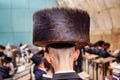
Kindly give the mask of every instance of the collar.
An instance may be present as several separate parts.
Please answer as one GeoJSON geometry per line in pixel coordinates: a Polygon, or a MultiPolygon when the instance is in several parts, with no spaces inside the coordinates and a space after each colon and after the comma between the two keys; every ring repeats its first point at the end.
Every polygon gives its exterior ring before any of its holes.
{"type": "Polygon", "coordinates": [[[43,77],[50,78],[52,78],[52,76],[45,74],[43,74],[43,77]]]}
{"type": "Polygon", "coordinates": [[[75,79],[74,80],[80,79],[78,80],[82,80],[75,71],[60,71],[58,72],[53,75],[53,79],[51,80],[64,80],[73,79],[71,80],[75,79]]]}
{"type": "Polygon", "coordinates": [[[76,72],[73,70],[68,70],[64,71],[59,71],[55,72],[55,74],[62,73],[67,73],[76,72]]]}
{"type": "Polygon", "coordinates": [[[37,68],[43,71],[47,72],[45,68],[39,68],[39,67],[37,68]]]}

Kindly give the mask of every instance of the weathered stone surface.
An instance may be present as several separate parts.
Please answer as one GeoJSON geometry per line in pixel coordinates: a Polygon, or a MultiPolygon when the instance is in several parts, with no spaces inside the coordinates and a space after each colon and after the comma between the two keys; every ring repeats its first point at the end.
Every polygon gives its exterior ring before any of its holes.
{"type": "Polygon", "coordinates": [[[61,4],[58,6],[63,7],[61,6],[66,7],[75,8],[82,9],[88,11],[88,14],[89,12],[91,18],[90,29],[90,38],[91,42],[96,42],[98,40],[102,39],[106,41],[106,42],[110,42],[112,44],[112,48],[116,49],[120,49],[120,0],[58,0],[58,2],[63,2],[62,6],[61,4]]]}
{"type": "Polygon", "coordinates": [[[107,7],[107,8],[116,7],[114,6],[120,5],[120,0],[104,0],[107,7]]]}
{"type": "Polygon", "coordinates": [[[120,6],[118,7],[117,7],[110,9],[110,15],[112,22],[113,29],[116,28],[120,28],[120,6]]]}
{"type": "Polygon", "coordinates": [[[112,33],[113,31],[112,37],[112,41],[115,42],[120,42],[120,28],[118,29],[113,29],[113,30],[112,33]]]}

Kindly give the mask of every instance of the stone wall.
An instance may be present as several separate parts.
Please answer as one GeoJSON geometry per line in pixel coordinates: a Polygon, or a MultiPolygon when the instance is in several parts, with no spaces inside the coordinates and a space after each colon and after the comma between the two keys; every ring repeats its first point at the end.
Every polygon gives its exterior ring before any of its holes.
{"type": "Polygon", "coordinates": [[[113,49],[120,49],[120,0],[58,0],[59,7],[66,7],[75,8],[82,9],[88,11],[89,15],[90,14],[91,19],[90,28],[91,26],[90,31],[90,38],[91,42],[95,42],[102,39],[106,41],[106,42],[110,42],[112,46],[110,47],[113,49]]]}

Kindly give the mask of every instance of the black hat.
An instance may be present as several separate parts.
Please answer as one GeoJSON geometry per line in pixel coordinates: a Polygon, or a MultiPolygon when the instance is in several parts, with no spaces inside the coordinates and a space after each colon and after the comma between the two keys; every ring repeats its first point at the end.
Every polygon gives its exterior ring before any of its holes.
{"type": "Polygon", "coordinates": [[[2,52],[0,52],[0,57],[3,57],[4,55],[4,53],[2,52]]]}
{"type": "Polygon", "coordinates": [[[4,46],[0,44],[0,49],[1,49],[5,50],[5,46],[4,46]]]}
{"type": "Polygon", "coordinates": [[[5,56],[4,60],[2,61],[8,63],[12,62],[12,58],[10,57],[5,56]]]}
{"type": "Polygon", "coordinates": [[[97,40],[97,45],[102,47],[104,45],[105,41],[101,40],[99,40],[98,42],[97,40]]]}
{"type": "Polygon", "coordinates": [[[43,46],[43,47],[49,44],[56,43],[65,43],[65,42],[69,43],[73,43],[78,45],[79,46],[83,46],[87,44],[88,42],[89,44],[89,32],[90,22],[90,18],[87,12],[82,10],[74,9],[57,8],[53,8],[51,9],[46,9],[35,12],[33,16],[33,44],[37,46],[43,46]]]}

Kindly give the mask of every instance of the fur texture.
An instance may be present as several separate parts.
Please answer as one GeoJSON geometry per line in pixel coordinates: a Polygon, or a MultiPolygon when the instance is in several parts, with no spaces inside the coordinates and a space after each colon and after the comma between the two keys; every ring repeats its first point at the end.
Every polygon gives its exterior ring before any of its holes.
{"type": "Polygon", "coordinates": [[[87,12],[82,10],[74,9],[57,8],[54,8],[50,9],[46,9],[35,12],[33,16],[33,44],[39,46],[45,46],[50,43],[63,42],[75,43],[76,44],[82,46],[80,45],[84,45],[89,42],[89,30],[90,22],[90,18],[87,12]]]}

